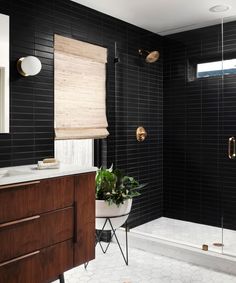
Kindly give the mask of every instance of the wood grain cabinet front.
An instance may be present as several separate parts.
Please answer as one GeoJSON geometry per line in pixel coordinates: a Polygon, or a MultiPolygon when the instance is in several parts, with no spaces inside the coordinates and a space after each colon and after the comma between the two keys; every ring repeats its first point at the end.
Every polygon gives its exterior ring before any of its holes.
{"type": "Polygon", "coordinates": [[[23,218],[62,208],[73,205],[74,199],[74,180],[73,176],[62,177],[53,179],[49,179],[21,184],[17,184],[2,186],[0,186],[0,224],[5,222],[23,218]]]}
{"type": "Polygon", "coordinates": [[[21,257],[15,258],[7,262],[0,264],[0,283],[47,283],[52,281],[58,278],[58,275],[69,269],[73,268],[73,243],[69,240],[50,247],[32,252],[21,257]]]}
{"type": "Polygon", "coordinates": [[[75,229],[76,238],[74,252],[74,265],[76,266],[82,264],[91,260],[95,258],[95,173],[88,173],[75,176],[75,197],[76,209],[75,214],[77,225],[75,229]]]}
{"type": "Polygon", "coordinates": [[[87,262],[95,258],[95,172],[41,180],[25,183],[0,186],[0,283],[47,283],[58,278],[59,275],[67,270],[79,265],[87,262]]]}
{"type": "Polygon", "coordinates": [[[44,248],[57,243],[73,238],[73,209],[74,208],[70,207],[59,210],[29,218],[23,219],[19,221],[10,222],[4,224],[0,224],[0,263],[9,259],[23,255],[39,249],[44,248]]]}

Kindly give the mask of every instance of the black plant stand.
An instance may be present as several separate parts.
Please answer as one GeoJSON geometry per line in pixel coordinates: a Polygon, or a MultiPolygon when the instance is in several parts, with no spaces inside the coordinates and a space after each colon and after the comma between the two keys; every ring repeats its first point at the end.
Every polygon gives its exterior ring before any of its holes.
{"type": "MultiPolygon", "coordinates": [[[[128,214],[130,213],[125,214],[116,216],[104,217],[95,217],[101,219],[105,219],[104,226],[103,224],[102,231],[101,229],[99,235],[96,234],[96,245],[99,244],[101,248],[103,253],[105,254],[107,251],[113,238],[114,237],[116,241],[121,252],[123,258],[127,266],[128,264],[128,228],[127,219],[125,222],[125,232],[126,248],[126,252],[125,250],[126,256],[124,253],[117,236],[116,234],[116,230],[118,229],[114,229],[113,225],[111,220],[117,218],[130,215],[128,214]],[[105,228],[107,223],[110,225],[112,233],[109,243],[107,244],[105,248],[103,246],[101,242],[102,233],[106,230],[103,229],[105,228]]],[[[86,266],[87,268],[87,265],[86,266]]]]}
{"type": "MultiPolygon", "coordinates": [[[[114,229],[111,219],[113,219],[129,215],[129,213],[121,215],[108,217],[95,217],[101,219],[105,219],[104,225],[100,231],[99,235],[96,233],[96,242],[95,247],[98,243],[99,244],[103,253],[106,254],[107,251],[114,236],[115,238],[121,253],[126,265],[128,265],[128,221],[126,220],[124,224],[125,226],[125,238],[126,246],[125,255],[119,241],[118,236],[117,238],[116,231],[118,229],[114,229]],[[112,234],[110,238],[110,240],[106,246],[104,250],[104,248],[101,242],[102,233],[106,230],[103,229],[105,228],[108,222],[111,228],[112,234]]],[[[60,274],[59,277],[59,279],[60,283],[65,283],[64,276],[64,274],[60,274]]],[[[90,262],[88,262],[84,264],[84,268],[86,269],[89,263],[90,262]]]]}
{"type": "Polygon", "coordinates": [[[59,275],[59,282],[61,283],[65,283],[64,274],[63,273],[59,275]]]}

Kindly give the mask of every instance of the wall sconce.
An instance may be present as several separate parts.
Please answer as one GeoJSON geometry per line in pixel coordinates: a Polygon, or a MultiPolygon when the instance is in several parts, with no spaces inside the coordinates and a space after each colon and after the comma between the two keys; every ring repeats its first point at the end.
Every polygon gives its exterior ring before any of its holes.
{"type": "Polygon", "coordinates": [[[36,57],[34,56],[26,56],[28,57],[23,57],[18,60],[17,63],[17,69],[20,74],[25,77],[30,76],[34,76],[38,74],[41,71],[42,67],[41,61],[36,57]]]}
{"type": "Polygon", "coordinates": [[[138,127],[136,131],[136,137],[137,141],[142,142],[146,139],[147,135],[147,133],[144,127],[138,127]]]}

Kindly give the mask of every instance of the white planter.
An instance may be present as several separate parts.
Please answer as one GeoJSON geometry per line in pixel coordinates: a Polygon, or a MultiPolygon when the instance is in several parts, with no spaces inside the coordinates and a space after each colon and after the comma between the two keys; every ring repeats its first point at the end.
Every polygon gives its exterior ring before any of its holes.
{"type": "MultiPolygon", "coordinates": [[[[96,200],[96,228],[97,230],[101,230],[102,229],[105,222],[107,216],[108,217],[117,216],[127,214],[131,211],[132,201],[132,199],[127,199],[129,200],[124,201],[124,204],[122,204],[118,207],[115,203],[110,205],[106,202],[102,200],[96,200]],[[105,217],[103,218],[97,218],[98,217],[105,217]]],[[[115,218],[111,218],[111,222],[114,229],[116,229],[120,227],[124,224],[128,217],[128,215],[124,216],[123,216],[115,218]]],[[[109,222],[107,222],[105,227],[104,230],[112,230],[109,222]]]]}

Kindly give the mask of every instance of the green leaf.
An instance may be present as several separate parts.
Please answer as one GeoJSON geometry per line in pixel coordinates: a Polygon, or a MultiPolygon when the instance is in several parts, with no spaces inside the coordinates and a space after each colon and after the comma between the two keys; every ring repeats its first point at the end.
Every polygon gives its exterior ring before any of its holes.
{"type": "Polygon", "coordinates": [[[138,191],[146,186],[147,184],[140,185],[138,181],[133,177],[124,175],[123,171],[118,169],[113,169],[113,165],[108,169],[102,167],[97,170],[95,181],[96,185],[96,199],[103,200],[107,201],[110,204],[114,203],[118,206],[124,202],[124,200],[132,198],[141,195],[138,191]]]}

